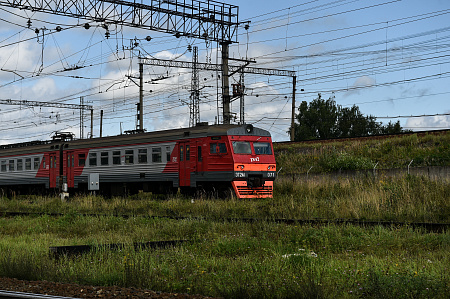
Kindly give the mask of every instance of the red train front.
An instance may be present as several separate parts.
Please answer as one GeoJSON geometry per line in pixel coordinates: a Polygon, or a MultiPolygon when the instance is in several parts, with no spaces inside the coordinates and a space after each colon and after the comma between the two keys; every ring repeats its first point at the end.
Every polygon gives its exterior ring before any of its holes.
{"type": "Polygon", "coordinates": [[[273,197],[273,182],[276,176],[276,165],[272,145],[271,137],[269,132],[249,125],[243,126],[211,126],[209,132],[205,132],[207,136],[183,140],[178,143],[179,153],[179,186],[195,188],[203,187],[207,190],[232,187],[237,197],[242,198],[273,197]]]}

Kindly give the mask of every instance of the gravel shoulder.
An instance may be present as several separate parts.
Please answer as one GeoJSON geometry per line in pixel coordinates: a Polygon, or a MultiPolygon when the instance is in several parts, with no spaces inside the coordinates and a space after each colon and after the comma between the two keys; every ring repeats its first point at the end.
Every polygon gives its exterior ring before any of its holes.
{"type": "Polygon", "coordinates": [[[127,288],[112,286],[108,287],[92,286],[87,286],[75,284],[59,283],[44,281],[29,281],[0,277],[0,290],[22,292],[49,295],[82,298],[155,298],[162,299],[166,298],[187,299],[199,299],[212,298],[207,296],[173,293],[169,293],[157,292],[145,289],[127,288]]]}

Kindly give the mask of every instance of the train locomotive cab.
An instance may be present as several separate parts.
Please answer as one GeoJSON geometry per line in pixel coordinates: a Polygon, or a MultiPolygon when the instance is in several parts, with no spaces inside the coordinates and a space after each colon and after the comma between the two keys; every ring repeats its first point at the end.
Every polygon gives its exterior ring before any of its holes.
{"type": "Polygon", "coordinates": [[[261,129],[255,128],[251,125],[246,125],[230,131],[228,137],[233,159],[233,169],[234,177],[232,181],[232,186],[238,198],[269,198],[273,197],[273,183],[276,176],[276,166],[270,133],[261,129]]]}

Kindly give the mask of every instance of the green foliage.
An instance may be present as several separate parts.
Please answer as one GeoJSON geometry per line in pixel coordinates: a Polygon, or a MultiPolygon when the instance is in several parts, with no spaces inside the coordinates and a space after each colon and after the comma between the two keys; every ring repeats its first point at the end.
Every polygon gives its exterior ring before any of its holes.
{"type": "Polygon", "coordinates": [[[298,109],[298,113],[296,117],[298,122],[295,126],[295,141],[319,139],[326,139],[344,137],[357,137],[381,134],[394,134],[404,132],[399,122],[393,123],[390,122],[384,127],[381,122],[377,122],[375,116],[365,116],[359,111],[359,107],[354,104],[351,108],[343,107],[335,103],[334,96],[326,100],[322,99],[320,93],[317,98],[309,103],[303,100],[298,109]]]}

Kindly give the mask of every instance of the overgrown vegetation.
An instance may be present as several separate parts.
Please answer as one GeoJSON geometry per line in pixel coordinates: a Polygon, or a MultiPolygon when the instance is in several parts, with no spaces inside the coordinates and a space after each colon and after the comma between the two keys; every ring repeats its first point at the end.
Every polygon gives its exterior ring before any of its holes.
{"type": "Polygon", "coordinates": [[[354,170],[373,169],[376,164],[378,169],[401,168],[406,168],[412,159],[411,167],[426,166],[450,166],[450,134],[418,136],[416,133],[412,135],[408,135],[377,140],[376,139],[348,142],[331,142],[309,143],[283,144],[275,144],[274,147],[278,169],[283,168],[283,172],[306,173],[312,166],[311,173],[324,173],[339,170],[354,170]]]}
{"type": "Polygon", "coordinates": [[[446,298],[450,279],[448,272],[450,243],[450,233],[436,234],[408,228],[362,228],[351,226],[293,226],[264,222],[244,223],[198,220],[187,220],[179,221],[163,219],[100,217],[72,216],[53,218],[47,216],[1,219],[0,232],[0,276],[14,277],[19,279],[56,281],[103,286],[116,285],[130,287],[138,287],[169,292],[200,294],[230,298],[351,298],[355,297],[380,298],[446,298]],[[122,242],[130,244],[135,241],[162,240],[182,238],[194,241],[172,248],[153,250],[139,250],[130,246],[120,250],[101,250],[75,257],[51,258],[47,247],[56,245],[95,244],[122,242]]]}

